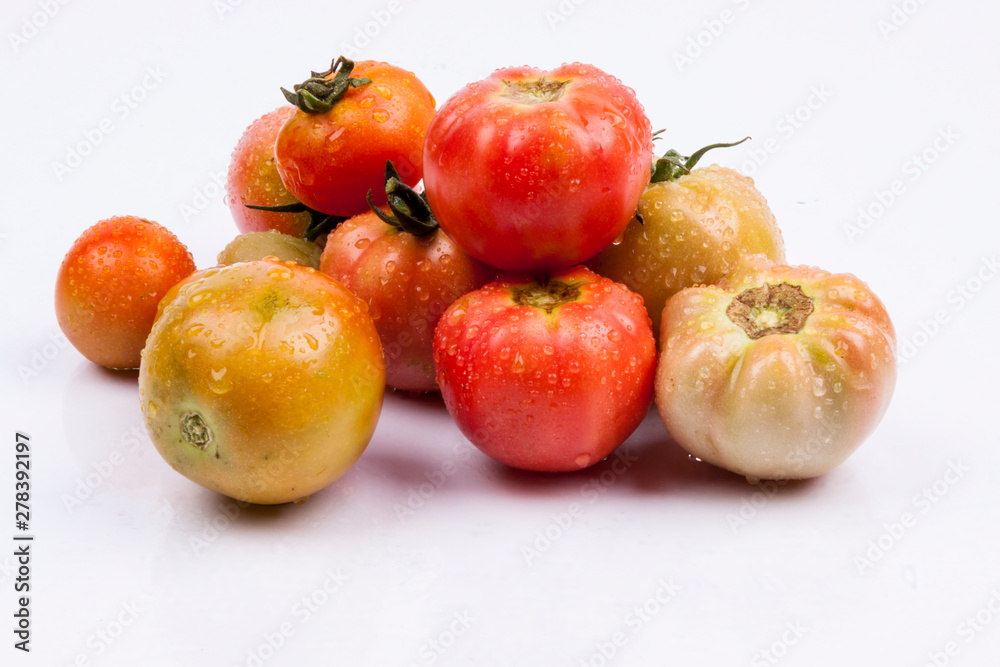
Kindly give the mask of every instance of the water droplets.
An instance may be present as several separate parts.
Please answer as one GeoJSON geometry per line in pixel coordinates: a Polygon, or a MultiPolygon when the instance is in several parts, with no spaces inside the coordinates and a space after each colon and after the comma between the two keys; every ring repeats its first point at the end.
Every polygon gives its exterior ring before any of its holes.
{"type": "Polygon", "coordinates": [[[294,275],[291,269],[285,266],[277,265],[269,268],[267,271],[268,278],[275,281],[284,281],[292,279],[294,275]]]}
{"type": "Polygon", "coordinates": [[[518,374],[525,372],[526,366],[524,359],[520,352],[517,352],[513,361],[511,368],[512,372],[518,374]]]}
{"type": "Polygon", "coordinates": [[[208,386],[210,390],[217,394],[224,394],[232,390],[233,384],[230,377],[227,380],[227,368],[223,367],[218,369],[212,369],[210,372],[210,378],[208,382],[208,386]]]}

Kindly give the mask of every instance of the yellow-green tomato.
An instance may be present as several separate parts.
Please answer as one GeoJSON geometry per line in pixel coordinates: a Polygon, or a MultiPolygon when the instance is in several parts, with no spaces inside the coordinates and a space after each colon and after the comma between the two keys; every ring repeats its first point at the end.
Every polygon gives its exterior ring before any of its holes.
{"type": "Polygon", "coordinates": [[[629,223],[622,237],[589,263],[593,270],[625,285],[643,297],[655,330],[659,330],[660,315],[667,299],[685,287],[714,283],[741,266],[746,256],[761,253],[778,262],[785,260],[782,236],[766,200],[755,187],[752,179],[728,168],[713,165],[695,169],[674,179],[649,183],[640,199],[638,209],[642,222],[636,217],[629,223]]]}
{"type": "Polygon", "coordinates": [[[271,230],[245,233],[237,236],[220,252],[217,258],[218,263],[227,265],[242,261],[249,261],[271,257],[283,261],[292,261],[305,266],[310,266],[315,269],[319,269],[322,250],[316,243],[301,238],[271,230]]]}
{"type": "Polygon", "coordinates": [[[379,337],[365,304],[331,277],[297,263],[259,260],[198,271],[174,287],[161,302],[157,318],[142,354],[139,381],[141,407],[151,439],[162,456],[174,469],[200,485],[239,500],[267,505],[302,500],[340,477],[361,455],[374,431],[383,400],[385,373],[379,337]]]}
{"type": "Polygon", "coordinates": [[[896,379],[895,332],[885,307],[863,282],[850,274],[832,274],[815,268],[778,265],[758,255],[720,285],[684,289],[669,300],[662,314],[661,349],[656,379],[656,402],[661,418],[676,442],[693,456],[752,479],[803,479],[824,474],[845,460],[874,431],[889,403],[896,379]]]}

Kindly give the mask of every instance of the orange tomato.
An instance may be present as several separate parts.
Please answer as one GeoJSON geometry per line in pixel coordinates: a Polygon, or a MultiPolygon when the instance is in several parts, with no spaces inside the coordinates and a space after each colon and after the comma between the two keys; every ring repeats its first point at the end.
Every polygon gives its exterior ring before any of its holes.
{"type": "Polygon", "coordinates": [[[141,406],[152,441],[162,456],[175,470],[203,486],[248,503],[275,504],[303,499],[337,479],[358,459],[372,436],[382,406],[385,372],[380,342],[366,305],[335,280],[311,268],[267,258],[199,271],[172,289],[164,299],[143,354],[139,380],[141,406]]]}
{"type": "Polygon", "coordinates": [[[334,81],[346,71],[354,81],[371,80],[360,85],[349,85],[328,109],[319,111],[305,102],[286,122],[278,133],[275,149],[279,174],[286,187],[297,199],[311,208],[330,215],[351,216],[368,210],[366,195],[371,189],[375,205],[385,204],[383,177],[386,161],[391,160],[398,169],[402,182],[411,186],[421,180],[424,139],[434,113],[435,101],[423,84],[413,73],[383,62],[363,61],[356,63],[340,60],[342,64],[296,88],[299,96],[303,87],[313,90],[325,81],[334,81]]]}
{"type": "Polygon", "coordinates": [[[69,341],[91,362],[110,368],[131,369],[139,367],[141,350],[152,327],[160,298],[176,283],[195,270],[195,263],[188,249],[169,230],[154,222],[133,216],[108,218],[87,229],[74,243],[64,258],[56,279],[55,306],[58,323],[69,341]]]}

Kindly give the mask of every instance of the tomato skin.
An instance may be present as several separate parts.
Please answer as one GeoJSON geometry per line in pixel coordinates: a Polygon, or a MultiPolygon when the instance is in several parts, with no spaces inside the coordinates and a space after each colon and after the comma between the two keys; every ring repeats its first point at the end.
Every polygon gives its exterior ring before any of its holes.
{"type": "Polygon", "coordinates": [[[548,285],[570,284],[579,287],[579,295],[551,310],[519,302],[518,291],[542,289],[529,277],[505,276],[455,301],[436,327],[434,349],[437,375],[445,405],[463,433],[479,449],[502,464],[533,471],[573,471],[593,465],[612,453],[639,425],[652,401],[656,355],[652,331],[640,298],[622,286],[579,266],[553,274],[548,285]]]}
{"type": "Polygon", "coordinates": [[[484,285],[496,276],[493,269],[467,255],[440,229],[422,236],[415,236],[386,223],[371,211],[345,221],[329,234],[320,265],[322,271],[340,281],[356,295],[368,303],[373,320],[380,336],[386,360],[386,383],[393,388],[417,392],[437,392],[433,355],[434,329],[445,309],[457,298],[484,285]]]}
{"type": "Polygon", "coordinates": [[[422,155],[425,136],[435,109],[434,98],[415,74],[383,62],[360,61],[355,64],[352,77],[372,79],[371,83],[349,88],[342,98],[326,113],[310,114],[297,109],[279,131],[275,146],[278,170],[283,182],[292,195],[311,208],[331,215],[352,216],[367,210],[366,194],[371,190],[376,205],[385,204],[384,173],[386,161],[391,160],[396,166],[403,183],[412,186],[422,179],[422,155]]]}
{"type": "Polygon", "coordinates": [[[832,274],[812,267],[779,265],[759,255],[720,285],[684,289],[668,301],[663,313],[660,356],[656,384],[656,401],[662,420],[677,443],[694,456],[752,479],[802,479],[824,474],[844,461],[876,427],[888,406],[896,379],[895,331],[884,306],[862,281],[849,274],[832,274]],[[813,306],[799,331],[775,332],[754,339],[726,313],[737,296],[766,284],[773,287],[783,284],[799,288],[813,306]]]}
{"type": "Polygon", "coordinates": [[[649,312],[655,332],[659,330],[661,312],[668,299],[683,288],[715,283],[742,265],[748,256],[762,253],[775,262],[785,262],[784,245],[780,230],[766,201],[754,185],[753,180],[731,169],[714,165],[695,169],[673,181],[648,184],[640,200],[638,209],[643,221],[632,219],[621,238],[587,264],[595,271],[625,285],[642,296],[649,312]]]}
{"type": "Polygon", "coordinates": [[[116,216],[99,222],[85,231],[73,244],[63,260],[56,279],[55,308],[59,325],[69,341],[91,362],[113,369],[133,369],[139,367],[141,350],[152,327],[160,298],[176,283],[196,269],[191,253],[169,230],[154,222],[133,216],[116,216]]]}
{"type": "Polygon", "coordinates": [[[287,105],[274,110],[258,118],[245,130],[231,156],[226,185],[227,201],[231,213],[238,229],[243,233],[273,231],[299,237],[303,236],[311,220],[309,212],[287,213],[250,209],[245,205],[274,206],[293,204],[297,201],[284,185],[278,172],[274,150],[275,141],[280,128],[296,110],[295,106],[287,105]]]}
{"type": "Polygon", "coordinates": [[[378,337],[365,304],[330,277],[292,262],[258,260],[201,270],[173,288],[164,299],[144,352],[139,377],[140,403],[152,441],[162,456],[173,468],[196,483],[239,500],[263,504],[277,504],[302,499],[335,481],[358,459],[372,436],[381,408],[384,389],[384,364],[378,337]]]}
{"type": "Polygon", "coordinates": [[[275,230],[263,232],[250,232],[238,235],[217,256],[218,264],[231,264],[241,261],[251,261],[270,257],[283,261],[293,261],[302,265],[318,269],[322,250],[317,244],[299,237],[281,233],[275,230]]]}
{"type": "Polygon", "coordinates": [[[652,137],[649,121],[631,89],[594,67],[575,62],[547,72],[528,67],[501,68],[485,80],[468,85],[442,105],[429,129],[424,157],[424,179],[430,205],[442,227],[468,253],[489,264],[508,271],[535,272],[572,266],[593,257],[616,238],[629,222],[650,175],[652,137]],[[504,96],[511,82],[530,82],[544,76],[546,81],[568,81],[558,99],[526,104],[504,96]]]}

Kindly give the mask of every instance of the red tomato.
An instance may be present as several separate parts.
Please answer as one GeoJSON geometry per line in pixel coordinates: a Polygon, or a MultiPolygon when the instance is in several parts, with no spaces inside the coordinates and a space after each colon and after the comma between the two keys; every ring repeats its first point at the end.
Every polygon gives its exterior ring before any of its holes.
{"type": "Polygon", "coordinates": [[[386,383],[397,389],[422,392],[437,391],[433,355],[434,328],[445,310],[456,298],[480,287],[494,278],[495,270],[467,255],[439,228],[423,198],[412,189],[399,183],[398,176],[391,162],[386,165],[386,193],[389,203],[388,207],[361,214],[342,223],[329,235],[321,260],[321,270],[344,283],[353,293],[368,303],[386,358],[386,383]]]}
{"type": "Polygon", "coordinates": [[[279,174],[287,189],[300,201],[311,208],[330,215],[351,216],[367,210],[366,195],[372,189],[376,204],[384,204],[383,173],[385,162],[391,159],[397,166],[404,183],[413,186],[422,178],[422,154],[426,131],[434,114],[435,100],[413,73],[386,63],[369,61],[355,63],[341,59],[330,70],[297,86],[295,95],[288,93],[300,106],[279,131],[275,146],[279,174]]]}
{"type": "Polygon", "coordinates": [[[111,368],[130,369],[139,367],[141,351],[153,325],[159,301],[172,286],[195,270],[195,264],[189,251],[170,231],[154,222],[133,216],[108,218],[87,229],[74,243],[64,258],[56,280],[55,307],[59,325],[69,341],[91,362],[111,368]]]}
{"type": "Polygon", "coordinates": [[[505,270],[533,272],[571,266],[591,258],[612,242],[627,226],[650,175],[652,144],[650,123],[632,90],[595,67],[574,63],[547,72],[527,67],[499,69],[485,80],[467,85],[441,107],[428,131],[423,173],[429,201],[441,227],[465,250],[482,261],[505,270]]]}
{"type": "Polygon", "coordinates": [[[591,466],[612,453],[639,425],[652,401],[656,353],[650,322],[639,295],[580,266],[553,274],[544,285],[527,277],[506,276],[457,300],[447,311],[435,331],[434,350],[438,381],[447,409],[467,438],[488,456],[512,467],[540,471],[571,471],[591,466]]]}
{"type": "Polygon", "coordinates": [[[690,287],[679,292],[668,301],[662,315],[661,356],[657,372],[656,401],[664,423],[677,443],[694,456],[752,479],[802,479],[824,474],[845,460],[875,428],[889,404],[896,378],[895,331],[884,306],[862,281],[849,274],[833,274],[810,267],[779,265],[760,255],[748,260],[718,286],[690,287]]]}
{"type": "Polygon", "coordinates": [[[437,391],[433,355],[434,328],[447,307],[457,298],[480,287],[494,277],[493,269],[468,256],[440,228],[419,237],[386,223],[370,210],[340,224],[328,237],[320,265],[322,271],[340,281],[357,296],[367,302],[381,340],[386,360],[386,383],[396,389],[423,392],[437,391]]]}
{"type": "Polygon", "coordinates": [[[237,227],[243,233],[268,231],[273,229],[285,234],[302,237],[310,224],[311,216],[308,211],[294,212],[282,212],[251,209],[247,205],[274,207],[296,204],[297,200],[287,190],[280,178],[275,160],[274,147],[278,132],[284,123],[297,110],[292,106],[284,106],[266,114],[256,120],[245,130],[232,154],[227,179],[227,202],[237,227]]]}

